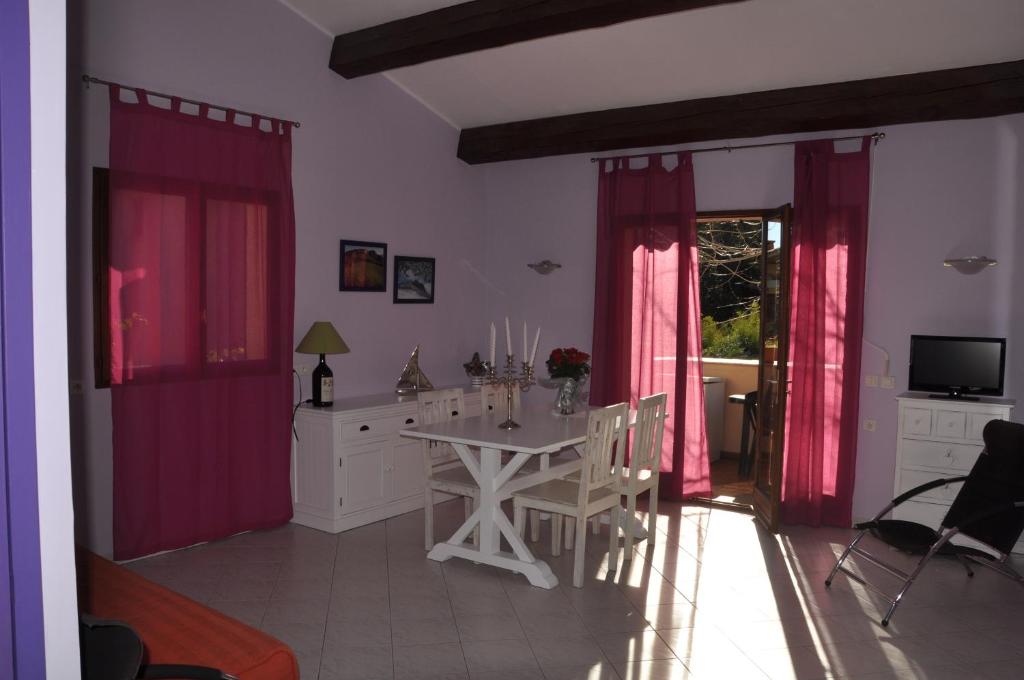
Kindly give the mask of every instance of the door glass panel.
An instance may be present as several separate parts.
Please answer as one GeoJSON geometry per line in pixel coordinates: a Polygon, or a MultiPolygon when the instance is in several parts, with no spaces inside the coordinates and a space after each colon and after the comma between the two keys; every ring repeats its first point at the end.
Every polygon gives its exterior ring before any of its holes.
{"type": "Polygon", "coordinates": [[[776,531],[780,506],[787,388],[788,308],[788,242],[789,206],[783,206],[778,213],[766,218],[763,254],[761,351],[756,426],[756,456],[754,468],[754,501],[755,513],[771,531],[776,531]]]}
{"type": "Polygon", "coordinates": [[[770,495],[771,486],[770,461],[775,453],[773,449],[775,423],[780,420],[777,416],[777,393],[779,377],[778,357],[781,298],[781,261],[782,233],[780,220],[768,220],[767,225],[766,262],[762,303],[762,363],[759,387],[758,440],[758,457],[755,476],[755,486],[766,495],[770,495]]]}

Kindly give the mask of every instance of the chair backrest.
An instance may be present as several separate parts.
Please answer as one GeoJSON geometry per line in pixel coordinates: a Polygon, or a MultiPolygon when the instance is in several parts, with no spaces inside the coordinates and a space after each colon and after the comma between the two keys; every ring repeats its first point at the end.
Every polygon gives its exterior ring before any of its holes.
{"type": "MultiPolygon", "coordinates": [[[[465,417],[465,409],[464,394],[461,388],[425,391],[417,393],[418,407],[418,424],[427,425],[465,417]]],[[[451,446],[444,443],[422,440],[425,464],[428,475],[434,467],[452,462],[458,458],[451,446]]]]}
{"type": "MultiPolygon", "coordinates": [[[[486,384],[481,386],[480,390],[481,402],[481,411],[484,416],[490,413],[504,414],[507,408],[507,399],[508,391],[505,385],[496,384],[494,385],[486,384]]],[[[521,404],[520,389],[512,389],[512,403],[513,409],[519,409],[521,404]]]]}
{"type": "MultiPolygon", "coordinates": [[[[1011,503],[1024,502],[1024,425],[1000,420],[992,420],[982,430],[985,446],[942,522],[942,526],[949,528],[955,527],[976,513],[1011,503]]],[[[1004,553],[1009,553],[1024,530],[1024,507],[964,526],[961,533],[987,544],[1004,553]]]]}
{"type": "Polygon", "coordinates": [[[591,491],[609,485],[616,479],[613,474],[615,470],[621,470],[621,463],[614,460],[616,456],[620,457],[624,455],[626,443],[626,432],[628,428],[628,405],[623,403],[589,411],[587,427],[587,437],[583,453],[579,501],[581,506],[585,504],[591,491]]]}
{"type": "MultiPolygon", "coordinates": [[[[656,474],[660,468],[667,400],[667,393],[660,393],[639,399],[635,425],[632,432],[632,445],[629,462],[629,485],[636,485],[641,471],[647,470],[656,474]]],[[[620,472],[623,465],[623,456],[617,456],[616,475],[620,472]]]]}

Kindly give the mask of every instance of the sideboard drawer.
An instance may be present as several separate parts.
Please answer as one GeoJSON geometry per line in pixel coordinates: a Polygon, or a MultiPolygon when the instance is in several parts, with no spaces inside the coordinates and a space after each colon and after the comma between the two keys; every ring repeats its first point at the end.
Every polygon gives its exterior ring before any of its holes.
{"type": "MultiPolygon", "coordinates": [[[[953,477],[957,475],[939,474],[931,472],[904,469],[900,473],[900,488],[898,492],[902,493],[940,477],[953,477]]],[[[928,499],[951,504],[962,486],[962,481],[929,490],[914,497],[920,500],[928,499]]]]}
{"type": "Polygon", "coordinates": [[[924,435],[930,435],[932,432],[932,411],[928,409],[912,408],[905,408],[904,413],[903,430],[905,434],[924,435]]]}
{"type": "Polygon", "coordinates": [[[937,410],[935,413],[935,420],[934,435],[936,436],[963,439],[965,434],[966,414],[962,411],[957,412],[955,411],[937,410]]]}
{"type": "Polygon", "coordinates": [[[968,472],[972,467],[983,449],[982,446],[915,440],[908,439],[903,441],[903,456],[902,465],[912,467],[928,467],[941,468],[968,472]]]}
{"type": "Polygon", "coordinates": [[[396,435],[398,431],[404,428],[416,426],[417,418],[415,414],[408,415],[359,420],[341,423],[339,437],[341,441],[351,441],[362,440],[377,437],[396,435]]]}

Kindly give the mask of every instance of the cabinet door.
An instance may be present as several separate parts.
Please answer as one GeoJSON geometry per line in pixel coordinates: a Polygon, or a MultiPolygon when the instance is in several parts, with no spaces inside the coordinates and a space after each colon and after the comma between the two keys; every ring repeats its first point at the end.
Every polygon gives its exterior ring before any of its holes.
{"type": "Polygon", "coordinates": [[[415,440],[403,440],[394,446],[393,453],[393,461],[390,465],[392,480],[392,491],[394,499],[399,499],[422,493],[425,485],[425,467],[423,458],[421,441],[415,440]]]}
{"type": "Polygon", "coordinates": [[[378,506],[387,502],[390,496],[390,482],[391,476],[386,469],[392,446],[387,439],[378,441],[346,446],[342,452],[343,464],[338,468],[340,497],[337,501],[341,515],[378,506]]]}
{"type": "Polygon", "coordinates": [[[322,418],[306,417],[301,414],[296,418],[296,430],[299,438],[295,445],[295,456],[293,471],[293,502],[296,509],[325,517],[331,517],[337,513],[337,500],[335,496],[333,475],[330,471],[337,468],[337,462],[334,458],[333,433],[332,421],[322,418]]]}

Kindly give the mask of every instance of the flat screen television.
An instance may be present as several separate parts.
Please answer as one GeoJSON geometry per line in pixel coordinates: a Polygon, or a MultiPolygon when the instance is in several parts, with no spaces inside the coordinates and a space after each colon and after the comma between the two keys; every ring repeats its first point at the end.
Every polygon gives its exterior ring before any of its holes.
{"type": "Polygon", "coordinates": [[[911,335],[909,386],[910,391],[934,392],[941,393],[940,397],[953,398],[977,399],[968,395],[1003,396],[1006,346],[1006,338],[963,337],[919,335],[911,335]]]}

